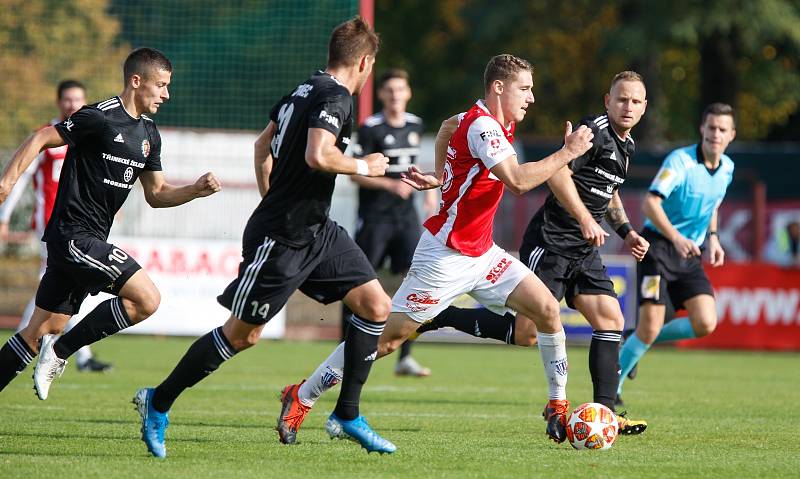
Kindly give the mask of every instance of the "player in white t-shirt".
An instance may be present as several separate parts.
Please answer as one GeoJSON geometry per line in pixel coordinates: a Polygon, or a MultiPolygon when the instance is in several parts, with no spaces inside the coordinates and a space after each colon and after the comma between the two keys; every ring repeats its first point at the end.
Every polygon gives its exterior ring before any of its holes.
{"type": "MultiPolygon", "coordinates": [[[[484,73],[485,97],[460,117],[459,125],[449,142],[446,159],[437,154],[436,174],[424,174],[412,167],[404,180],[418,189],[442,188],[442,201],[439,213],[424,222],[425,230],[416,249],[409,273],[392,300],[392,311],[403,315],[392,315],[379,340],[377,357],[385,356],[399,347],[422,323],[433,318],[462,294],[469,294],[488,308],[501,314],[512,309],[534,321],[539,331],[539,346],[551,394],[546,409],[548,436],[558,442],[564,442],[566,417],[570,409],[566,398],[567,362],[564,331],[560,321],[558,303],[543,284],[525,265],[496,245],[492,239],[494,216],[506,186],[515,194],[522,194],[544,182],[555,172],[590,148],[593,135],[585,126],[573,132],[567,122],[564,148],[540,161],[520,165],[511,144],[516,123],[524,118],[527,109],[533,102],[532,66],[523,59],[505,54],[492,57],[484,73]]],[[[309,410],[321,393],[338,383],[344,363],[343,343],[327,359],[303,384],[286,386],[282,399],[284,406],[277,427],[297,430],[309,410]]],[[[338,436],[338,431],[326,423],[326,429],[331,436],[338,436]]]]}

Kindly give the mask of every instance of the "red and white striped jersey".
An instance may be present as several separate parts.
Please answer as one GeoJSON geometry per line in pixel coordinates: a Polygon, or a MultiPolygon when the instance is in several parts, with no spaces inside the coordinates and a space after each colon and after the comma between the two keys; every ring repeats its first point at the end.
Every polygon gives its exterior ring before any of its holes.
{"type": "Polygon", "coordinates": [[[424,225],[433,235],[447,246],[467,256],[477,257],[488,251],[493,244],[493,230],[494,216],[504,191],[504,184],[490,172],[491,168],[515,154],[512,145],[515,125],[513,121],[507,131],[491,113],[480,99],[472,108],[460,117],[459,125],[449,142],[443,178],[441,207],[438,213],[427,220],[424,225]]]}
{"type": "MultiPolygon", "coordinates": [[[[63,146],[47,149],[38,155],[23,175],[19,179],[0,212],[0,221],[7,222],[23,191],[29,181],[33,181],[35,200],[31,227],[41,236],[53,210],[58,188],[61,171],[68,147],[64,144],[63,146]]],[[[59,119],[54,119],[49,125],[57,124],[59,119]]]]}

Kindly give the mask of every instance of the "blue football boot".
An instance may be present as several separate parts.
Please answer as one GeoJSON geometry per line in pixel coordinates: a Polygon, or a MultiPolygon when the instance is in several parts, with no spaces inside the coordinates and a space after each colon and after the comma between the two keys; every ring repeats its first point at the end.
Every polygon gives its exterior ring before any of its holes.
{"type": "Polygon", "coordinates": [[[325,425],[325,429],[331,438],[348,439],[358,443],[368,452],[391,453],[395,452],[397,448],[394,444],[382,437],[371,429],[364,417],[360,415],[356,418],[348,421],[340,419],[334,412],[329,417],[325,425]]]}
{"type": "Polygon", "coordinates": [[[169,424],[168,412],[162,413],[155,410],[152,405],[153,388],[142,388],[137,391],[132,401],[141,417],[141,438],[145,443],[149,452],[154,456],[160,458],[166,458],[165,435],[165,431],[169,424]]]}

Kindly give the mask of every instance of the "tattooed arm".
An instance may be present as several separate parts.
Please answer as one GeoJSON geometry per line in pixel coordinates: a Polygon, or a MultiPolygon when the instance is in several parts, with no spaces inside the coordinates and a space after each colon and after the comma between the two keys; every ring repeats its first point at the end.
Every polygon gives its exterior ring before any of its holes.
{"type": "Polygon", "coordinates": [[[627,247],[631,250],[631,254],[639,261],[643,259],[649,247],[649,242],[643,238],[632,228],[625,212],[624,207],[617,191],[613,195],[605,214],[605,218],[608,223],[618,234],[624,241],[627,247]]]}

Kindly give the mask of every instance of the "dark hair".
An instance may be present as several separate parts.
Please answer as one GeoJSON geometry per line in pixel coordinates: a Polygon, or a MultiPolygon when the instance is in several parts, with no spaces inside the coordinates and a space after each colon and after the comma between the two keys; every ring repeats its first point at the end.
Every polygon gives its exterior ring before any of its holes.
{"type": "Polygon", "coordinates": [[[76,88],[80,88],[85,94],[86,90],[84,85],[80,82],[76,80],[68,79],[69,80],[64,80],[59,83],[57,87],[57,99],[59,100],[62,98],[64,91],[69,89],[76,88]]]}
{"type": "Polygon", "coordinates": [[[514,79],[520,71],[528,71],[533,72],[533,67],[528,61],[510,54],[500,54],[491,58],[486,67],[484,74],[484,86],[486,91],[494,81],[499,80],[505,82],[514,79]]]}
{"type": "Polygon", "coordinates": [[[644,84],[644,79],[642,75],[634,71],[629,70],[623,71],[615,75],[613,79],[610,86],[609,91],[620,81],[637,81],[644,84]]]}
{"type": "Polygon", "coordinates": [[[382,88],[389,80],[397,78],[409,81],[409,76],[408,72],[402,69],[396,68],[391,68],[385,71],[384,71],[379,80],[379,88],[382,88]]]}
{"type": "Polygon", "coordinates": [[[730,105],[723,103],[716,102],[709,105],[703,110],[701,125],[705,124],[706,119],[708,115],[727,115],[731,117],[733,121],[734,129],[736,124],[736,118],[734,110],[730,105]]]}
{"type": "Polygon", "coordinates": [[[169,59],[161,52],[155,48],[142,47],[132,51],[125,60],[123,69],[124,79],[125,83],[134,75],[138,75],[143,78],[147,78],[152,70],[164,70],[168,72],[172,72],[173,68],[169,59]]]}
{"type": "Polygon", "coordinates": [[[328,62],[328,67],[351,66],[363,55],[375,56],[378,50],[380,41],[378,36],[366,21],[361,16],[356,16],[351,19],[337,26],[332,32],[329,43],[328,62]]]}

